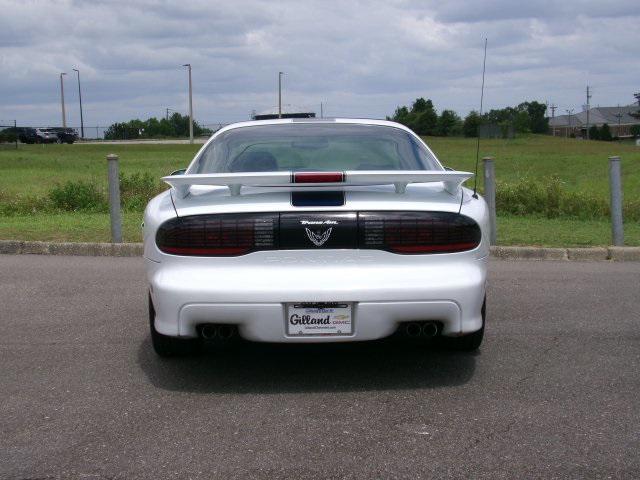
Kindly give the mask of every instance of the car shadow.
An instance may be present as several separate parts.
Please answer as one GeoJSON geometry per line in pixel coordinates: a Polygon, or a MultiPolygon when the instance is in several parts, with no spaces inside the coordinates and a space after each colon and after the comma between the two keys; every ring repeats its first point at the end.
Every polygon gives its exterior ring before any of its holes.
{"type": "Polygon", "coordinates": [[[289,345],[256,343],[240,341],[233,345],[220,348],[205,347],[200,355],[190,357],[165,359],[155,356],[148,336],[138,347],[137,361],[149,381],[158,388],[173,391],[204,393],[273,393],[359,391],[397,389],[431,388],[464,384],[472,378],[475,369],[476,355],[445,351],[434,346],[391,339],[362,343],[289,345]]]}

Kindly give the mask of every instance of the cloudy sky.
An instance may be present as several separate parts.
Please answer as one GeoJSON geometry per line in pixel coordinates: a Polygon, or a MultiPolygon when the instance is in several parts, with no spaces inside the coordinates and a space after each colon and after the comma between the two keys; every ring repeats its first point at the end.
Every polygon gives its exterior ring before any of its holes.
{"type": "Polygon", "coordinates": [[[384,1],[290,0],[214,0],[171,2],[135,0],[109,2],[0,0],[0,122],[16,119],[23,124],[60,124],[59,73],[64,70],[68,123],[79,125],[77,85],[72,67],[81,70],[85,125],[104,125],[136,117],[162,116],[166,108],[187,112],[187,78],[183,63],[193,64],[194,112],[197,120],[205,124],[248,119],[252,110],[262,111],[277,105],[277,71],[284,71],[283,102],[319,112],[321,101],[328,116],[382,117],[419,96],[432,98],[438,109],[451,108],[463,115],[479,105],[483,40],[488,37],[486,107],[500,107],[531,99],[557,104],[559,113],[568,108],[581,109],[586,84],[593,86],[592,104],[608,105],[629,104],[640,87],[640,5],[637,0],[598,1],[582,0],[485,0],[388,0],[384,1]]]}

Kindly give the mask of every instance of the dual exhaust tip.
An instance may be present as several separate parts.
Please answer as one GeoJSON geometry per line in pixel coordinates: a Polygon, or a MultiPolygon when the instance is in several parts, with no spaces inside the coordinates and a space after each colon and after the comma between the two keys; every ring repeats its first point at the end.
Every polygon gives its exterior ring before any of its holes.
{"type": "Polygon", "coordinates": [[[229,340],[234,337],[237,333],[237,329],[235,325],[219,324],[206,324],[201,327],[200,332],[201,336],[206,340],[223,340],[221,341],[229,340]]]}
{"type": "Polygon", "coordinates": [[[435,322],[410,322],[405,325],[405,332],[407,336],[412,337],[418,337],[420,336],[428,338],[432,338],[438,335],[439,331],[439,325],[435,322]]]}

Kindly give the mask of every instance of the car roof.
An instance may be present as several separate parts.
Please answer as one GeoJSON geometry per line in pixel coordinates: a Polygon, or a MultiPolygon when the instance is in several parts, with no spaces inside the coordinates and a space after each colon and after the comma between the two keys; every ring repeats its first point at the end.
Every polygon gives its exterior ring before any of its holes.
{"type": "Polygon", "coordinates": [[[256,120],[232,123],[215,132],[214,136],[233,129],[255,126],[291,124],[344,124],[367,125],[374,125],[392,127],[401,129],[413,134],[415,133],[405,126],[399,123],[387,120],[359,118],[284,118],[280,119],[256,120]]]}

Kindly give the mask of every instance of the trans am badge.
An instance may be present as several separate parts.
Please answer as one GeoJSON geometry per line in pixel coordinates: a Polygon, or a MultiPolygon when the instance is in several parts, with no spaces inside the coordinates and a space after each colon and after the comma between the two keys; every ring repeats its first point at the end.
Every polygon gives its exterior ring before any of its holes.
{"type": "Polygon", "coordinates": [[[332,231],[332,227],[323,232],[319,233],[314,232],[308,228],[305,228],[308,237],[314,245],[319,246],[323,245],[329,238],[332,231]]]}

